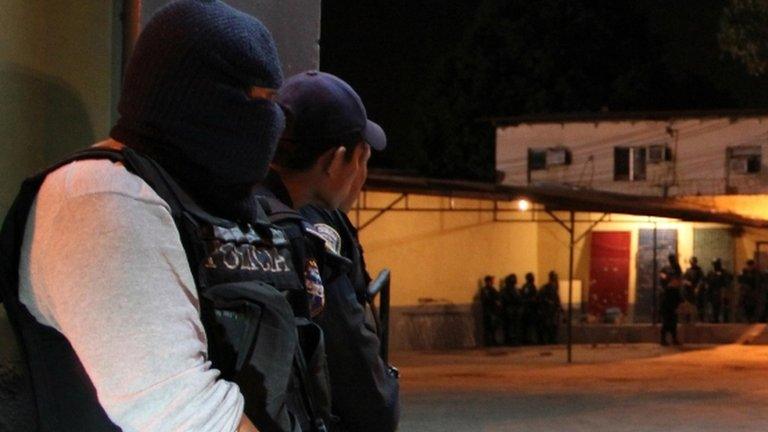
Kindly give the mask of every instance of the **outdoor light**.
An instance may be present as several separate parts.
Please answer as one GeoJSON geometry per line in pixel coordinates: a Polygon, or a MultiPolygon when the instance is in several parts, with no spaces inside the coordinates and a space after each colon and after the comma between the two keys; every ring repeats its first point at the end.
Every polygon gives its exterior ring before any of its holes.
{"type": "Polygon", "coordinates": [[[528,200],[524,199],[520,199],[517,204],[520,211],[525,211],[529,210],[531,204],[528,200]]]}

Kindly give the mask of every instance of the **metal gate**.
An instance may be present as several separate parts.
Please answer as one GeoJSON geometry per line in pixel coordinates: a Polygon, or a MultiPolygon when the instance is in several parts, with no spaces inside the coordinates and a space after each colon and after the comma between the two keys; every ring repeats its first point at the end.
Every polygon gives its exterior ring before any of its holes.
{"type": "Polygon", "coordinates": [[[638,250],[636,258],[636,299],[634,311],[634,322],[652,322],[657,309],[657,298],[660,288],[658,284],[658,272],[667,262],[667,258],[670,253],[677,253],[677,229],[639,229],[638,250]],[[654,267],[654,255],[656,259],[656,264],[654,267]]]}

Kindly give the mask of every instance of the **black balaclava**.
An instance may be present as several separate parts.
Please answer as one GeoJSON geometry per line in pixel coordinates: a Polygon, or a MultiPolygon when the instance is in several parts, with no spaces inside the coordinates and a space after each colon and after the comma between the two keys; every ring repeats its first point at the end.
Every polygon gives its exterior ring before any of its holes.
{"type": "Polygon", "coordinates": [[[153,158],[176,179],[183,188],[206,210],[217,216],[244,221],[250,220],[253,208],[252,187],[265,177],[284,123],[283,113],[276,103],[268,100],[248,98],[248,90],[253,86],[278,89],[282,82],[282,74],[273,39],[267,29],[255,18],[216,0],[181,0],[170,4],[156,13],[142,31],[125,72],[122,94],[118,108],[120,119],[110,134],[116,140],[153,158]]]}

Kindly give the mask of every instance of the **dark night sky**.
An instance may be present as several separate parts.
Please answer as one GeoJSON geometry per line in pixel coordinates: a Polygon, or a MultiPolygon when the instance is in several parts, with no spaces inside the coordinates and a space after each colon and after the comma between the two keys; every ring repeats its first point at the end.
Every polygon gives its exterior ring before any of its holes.
{"type": "Polygon", "coordinates": [[[727,0],[698,0],[694,2],[671,2],[664,0],[486,0],[451,2],[434,0],[412,1],[326,0],[322,2],[320,67],[348,81],[360,94],[372,119],[382,124],[389,137],[389,148],[372,159],[372,166],[416,172],[420,175],[485,179],[493,178],[492,138],[487,132],[474,133],[480,118],[538,113],[610,110],[619,111],[752,108],[768,106],[768,79],[748,76],[743,66],[720,51],[717,38],[719,20],[727,0]]]}
{"type": "Polygon", "coordinates": [[[380,166],[397,167],[402,159],[408,157],[403,145],[413,116],[412,108],[422,87],[428,84],[434,64],[455,47],[478,6],[475,1],[448,2],[437,0],[404,1],[400,0],[378,2],[370,1],[328,0],[322,2],[321,47],[321,69],[340,76],[357,90],[364,102],[370,118],[382,125],[388,135],[389,147],[383,154],[377,154],[372,163],[380,166]]]}

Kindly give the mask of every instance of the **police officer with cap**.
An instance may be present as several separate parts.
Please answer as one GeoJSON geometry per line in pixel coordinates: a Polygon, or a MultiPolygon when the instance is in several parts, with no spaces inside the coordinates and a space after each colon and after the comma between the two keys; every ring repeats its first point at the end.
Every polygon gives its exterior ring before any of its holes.
{"type": "Polygon", "coordinates": [[[362,253],[354,229],[339,208],[351,202],[358,194],[367,174],[367,163],[372,150],[382,150],[386,145],[386,137],[381,127],[369,120],[360,97],[346,82],[328,73],[310,71],[288,78],[276,97],[286,113],[287,126],[279,143],[273,166],[296,206],[303,205],[302,214],[314,225],[314,229],[323,236],[329,249],[350,259],[353,264],[349,271],[325,285],[325,310],[315,319],[324,331],[330,375],[333,414],[339,419],[330,429],[341,431],[394,431],[397,427],[399,416],[399,387],[396,373],[380,358],[380,343],[374,323],[369,319],[366,288],[370,280],[365,270],[362,253]]]}

